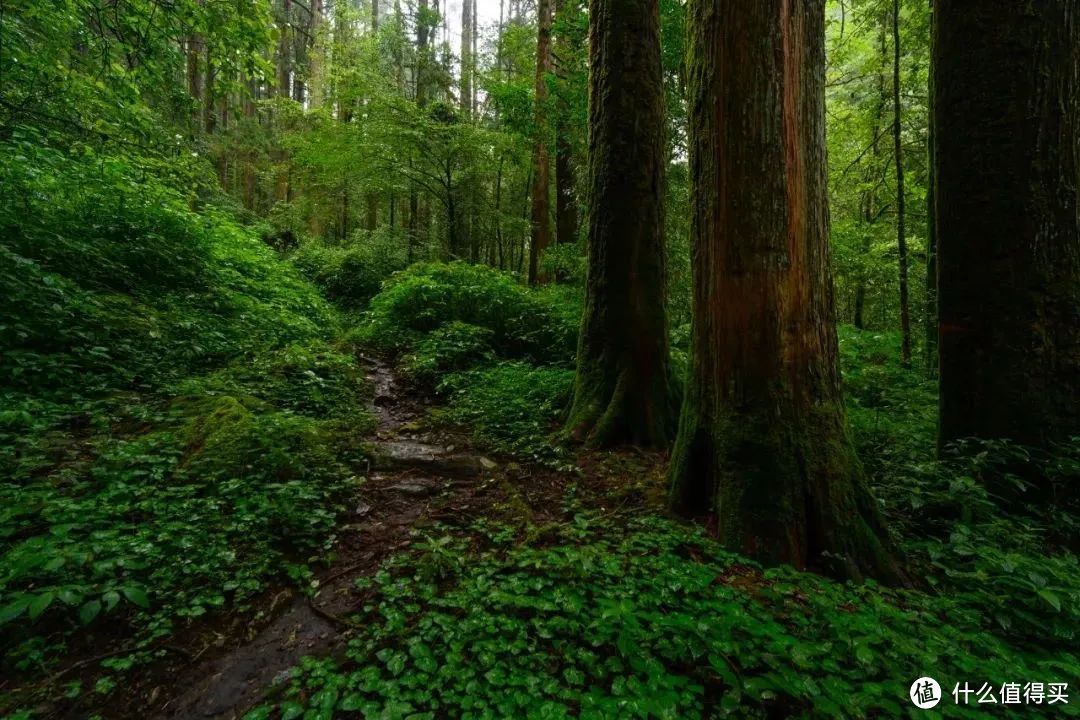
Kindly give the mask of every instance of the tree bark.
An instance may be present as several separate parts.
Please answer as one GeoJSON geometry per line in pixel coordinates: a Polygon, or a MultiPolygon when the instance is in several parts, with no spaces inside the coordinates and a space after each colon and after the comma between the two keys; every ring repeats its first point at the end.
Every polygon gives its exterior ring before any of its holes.
{"type": "MultiPolygon", "coordinates": [[[[929,73],[928,92],[930,107],[928,119],[927,148],[928,156],[927,171],[927,242],[924,333],[925,337],[925,367],[927,376],[932,378],[937,376],[938,362],[938,316],[937,293],[937,237],[935,217],[936,213],[935,195],[936,175],[934,154],[935,126],[933,107],[934,90],[933,73],[929,73]]],[[[931,17],[935,13],[934,0],[929,0],[931,17]]],[[[932,32],[930,41],[932,56],[934,40],[932,32]]]]}
{"type": "Polygon", "coordinates": [[[537,59],[535,81],[535,134],[533,153],[533,183],[531,193],[531,235],[529,265],[529,283],[534,285],[547,280],[539,266],[540,258],[551,242],[550,181],[550,166],[547,142],[548,138],[547,106],[548,92],[546,77],[552,70],[551,35],[553,0],[537,0],[538,28],[537,59]]]}
{"type": "Polygon", "coordinates": [[[556,199],[556,242],[560,244],[572,243],[576,241],[578,226],[577,202],[575,195],[576,176],[571,137],[575,127],[571,120],[569,103],[565,97],[569,69],[565,65],[572,52],[565,21],[574,0],[556,0],[556,15],[564,30],[557,35],[555,40],[559,62],[557,73],[560,88],[562,92],[558,97],[556,117],[556,160],[555,177],[556,199]]]}
{"type": "Polygon", "coordinates": [[[463,117],[467,119],[472,116],[472,58],[473,0],[463,0],[462,9],[461,41],[460,56],[460,90],[459,105],[463,117]]]}
{"type": "Polygon", "coordinates": [[[670,470],[672,507],[683,515],[716,517],[720,541],[765,563],[784,563],[854,579],[872,576],[888,582],[904,582],[881,519],[845,431],[839,381],[832,286],[829,264],[824,113],[824,0],[690,0],[690,142],[694,295],[690,377],[670,470]]]}
{"type": "Polygon", "coordinates": [[[1080,222],[1078,216],[1078,156],[1080,152],[1080,0],[1018,0],[1009,3],[968,0],[939,0],[934,15],[934,112],[935,210],[938,245],[940,372],[940,443],[966,437],[1005,438],[1042,447],[1080,432],[1080,222]]]}
{"type": "Polygon", "coordinates": [[[905,185],[902,144],[901,67],[900,4],[900,0],[893,0],[892,20],[894,60],[893,65],[893,96],[894,116],[893,121],[894,163],[896,179],[896,232],[897,236],[901,337],[901,362],[904,367],[909,367],[911,360],[911,336],[908,275],[908,259],[906,229],[906,208],[905,185]]]}
{"type": "Polygon", "coordinates": [[[678,388],[670,368],[666,308],[666,258],[664,242],[664,95],[660,47],[659,0],[590,0],[590,209],[588,223],[588,269],[584,318],[579,338],[574,398],[567,425],[570,438],[605,447],[625,443],[666,449],[675,432],[678,388]]]}

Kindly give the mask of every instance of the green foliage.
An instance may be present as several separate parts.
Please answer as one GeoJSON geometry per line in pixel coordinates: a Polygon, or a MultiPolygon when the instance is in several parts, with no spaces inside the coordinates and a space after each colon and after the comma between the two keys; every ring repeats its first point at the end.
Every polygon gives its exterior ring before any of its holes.
{"type": "Polygon", "coordinates": [[[447,397],[449,405],[441,417],[470,428],[482,440],[499,450],[534,460],[549,462],[562,457],[565,451],[551,443],[553,424],[569,403],[574,377],[574,371],[560,368],[536,367],[520,362],[505,362],[489,368],[456,373],[446,376],[439,386],[439,392],[447,397]]]}
{"type": "Polygon", "coordinates": [[[983,618],[983,629],[1009,638],[1012,642],[1039,647],[1069,647],[1080,630],[1080,562],[1067,546],[1080,536],[1080,525],[1067,504],[1049,513],[1029,479],[1040,478],[1064,500],[1080,477],[1080,445],[1066,446],[1051,452],[1034,451],[1001,441],[969,441],[951,450],[940,460],[935,457],[937,400],[935,384],[920,373],[900,366],[900,333],[861,331],[842,325],[839,330],[845,398],[852,435],[916,576],[926,584],[948,594],[983,618]]]}
{"type": "Polygon", "coordinates": [[[379,292],[382,282],[392,274],[407,266],[406,239],[391,230],[382,229],[371,233],[358,233],[351,243],[345,246],[333,246],[315,241],[306,241],[291,258],[304,275],[321,288],[326,297],[345,309],[361,309],[379,292]]]}
{"type": "Polygon", "coordinates": [[[894,473],[929,461],[933,456],[936,443],[937,392],[936,384],[918,372],[903,368],[900,362],[900,332],[862,331],[843,324],[838,329],[843,388],[849,426],[859,454],[871,473],[877,475],[894,473]]]}
{"type": "Polygon", "coordinates": [[[332,540],[337,512],[357,484],[350,469],[359,461],[359,436],[372,422],[362,409],[365,383],[352,358],[335,350],[324,339],[338,327],[335,315],[316,290],[247,230],[213,208],[196,214],[173,184],[156,178],[140,157],[54,151],[23,132],[0,146],[0,259],[0,489],[0,642],[4,673],[39,673],[63,657],[69,640],[85,626],[109,622],[112,638],[144,649],[180,622],[228,603],[240,605],[295,561],[306,562],[332,540]]]}
{"type": "Polygon", "coordinates": [[[384,284],[383,290],[371,302],[366,325],[357,333],[357,339],[385,350],[405,352],[415,348],[425,336],[453,321],[485,329],[490,332],[492,350],[499,358],[527,360],[537,364],[567,364],[572,360],[578,327],[541,295],[521,285],[512,276],[488,267],[454,262],[450,263],[422,263],[394,276],[384,284]]]}
{"type": "Polygon", "coordinates": [[[46,632],[69,633],[105,613],[118,629],[126,625],[145,639],[167,633],[176,620],[200,615],[227,602],[239,602],[264,588],[267,577],[281,574],[285,559],[321,550],[332,536],[336,511],[355,485],[346,467],[349,426],[310,418],[249,399],[225,394],[178,402],[148,419],[156,429],[126,438],[95,437],[81,449],[90,457],[52,472],[47,483],[0,486],[5,509],[0,518],[2,635],[12,667],[26,671],[42,660],[34,652],[34,638],[46,632]]]}
{"type": "Polygon", "coordinates": [[[360,342],[400,353],[402,368],[410,378],[442,395],[448,406],[436,412],[438,419],[469,428],[482,442],[500,451],[544,462],[557,461],[565,452],[551,443],[552,424],[568,402],[574,374],[566,362],[572,357],[581,313],[582,291],[575,286],[555,285],[536,290],[525,287],[509,275],[490,268],[457,262],[446,264],[429,263],[416,265],[386,281],[382,292],[372,300],[367,322],[353,337],[360,342]]]}
{"type": "MultiPolygon", "coordinates": [[[[916,717],[906,693],[912,680],[931,670],[943,686],[994,679],[1066,681],[1080,670],[1076,656],[1068,652],[1027,651],[1010,646],[982,628],[979,614],[952,600],[865,586],[842,585],[787,569],[765,570],[727,552],[701,532],[655,518],[641,517],[617,523],[579,512],[543,547],[516,546],[497,527],[484,530],[483,547],[466,562],[430,564],[429,554],[460,556],[469,544],[451,537],[426,543],[415,558],[397,563],[376,576],[361,616],[365,629],[350,644],[348,662],[307,659],[277,705],[283,716],[328,717],[335,712],[390,718],[726,717],[916,717]]],[[[982,707],[950,707],[955,716],[981,717],[982,707]]],[[[1053,714],[1057,708],[1029,706],[1027,712],[1053,714]]],[[[269,717],[270,707],[261,707],[247,718],[269,717]]]]}
{"type": "Polygon", "coordinates": [[[26,392],[87,395],[124,385],[156,387],[167,380],[260,347],[315,337],[334,317],[311,286],[274,261],[272,252],[245,230],[222,216],[195,214],[176,190],[142,176],[145,171],[122,157],[95,158],[68,155],[35,146],[33,137],[0,146],[0,183],[8,190],[0,199],[0,295],[9,300],[0,307],[0,382],[7,388],[26,392]]]}
{"type": "Polygon", "coordinates": [[[416,345],[414,351],[403,356],[402,367],[407,376],[429,387],[435,387],[446,374],[489,365],[495,360],[492,344],[493,332],[486,328],[457,321],[453,321],[427,334],[416,345]]]}

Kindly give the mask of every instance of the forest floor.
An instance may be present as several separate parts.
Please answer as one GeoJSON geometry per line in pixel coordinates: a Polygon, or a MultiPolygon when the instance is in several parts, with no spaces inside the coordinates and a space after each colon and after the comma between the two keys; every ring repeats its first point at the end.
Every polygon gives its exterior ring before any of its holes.
{"type": "MultiPolygon", "coordinates": [[[[358,586],[358,579],[372,577],[394,554],[403,553],[429,528],[437,525],[468,535],[474,521],[487,520],[540,527],[563,521],[566,492],[583,492],[585,504],[599,507],[616,487],[628,463],[660,488],[663,458],[639,452],[627,455],[603,453],[577,459],[591,471],[565,472],[483,452],[463,428],[437,427],[426,421],[431,401],[400,381],[390,362],[363,354],[357,356],[374,391],[368,409],[378,421],[365,467],[356,469],[367,478],[356,498],[354,511],[340,530],[329,562],[304,593],[289,585],[268,590],[253,605],[254,611],[195,624],[174,639],[164,660],[132,672],[119,702],[112,696],[105,717],[171,720],[230,720],[243,717],[250,708],[271,698],[289,683],[291,670],[306,656],[344,658],[347,642],[359,626],[350,618],[372,595],[358,586]],[[578,487],[582,475],[596,479],[586,490],[578,487]]],[[[100,656],[74,659],[69,668],[85,667],[89,675],[100,656]]],[[[57,711],[60,716],[84,717],[86,706],[57,711]]],[[[627,510],[625,493],[620,510],[627,510]]]]}

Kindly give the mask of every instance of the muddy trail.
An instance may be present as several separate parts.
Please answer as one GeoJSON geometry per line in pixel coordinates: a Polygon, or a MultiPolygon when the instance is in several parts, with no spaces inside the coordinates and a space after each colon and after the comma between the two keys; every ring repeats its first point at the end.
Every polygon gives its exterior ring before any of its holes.
{"type": "Polygon", "coordinates": [[[359,357],[374,388],[370,408],[378,423],[375,437],[371,439],[368,466],[357,470],[368,478],[355,499],[355,506],[339,531],[332,564],[317,575],[317,592],[312,598],[289,587],[269,595],[257,615],[262,621],[233,620],[232,626],[202,632],[202,649],[195,651],[184,665],[171,667],[137,683],[123,716],[169,720],[237,719],[287,678],[289,670],[305,655],[341,656],[352,629],[347,618],[362,602],[353,582],[358,578],[373,574],[387,557],[408,547],[415,529],[448,518],[460,523],[488,514],[503,500],[496,477],[500,466],[472,448],[465,437],[423,428],[424,402],[402,388],[389,364],[375,357],[359,357]]]}

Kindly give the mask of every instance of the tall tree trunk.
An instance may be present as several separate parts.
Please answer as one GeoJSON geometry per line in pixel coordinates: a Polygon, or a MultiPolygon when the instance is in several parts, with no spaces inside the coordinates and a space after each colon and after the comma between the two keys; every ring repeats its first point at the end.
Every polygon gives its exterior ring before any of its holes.
{"type": "Polygon", "coordinates": [[[551,35],[553,0],[537,0],[538,28],[537,58],[535,80],[535,136],[533,152],[533,177],[531,215],[532,225],[529,264],[529,284],[536,284],[546,280],[538,265],[544,251],[551,243],[550,182],[550,166],[547,142],[548,138],[547,106],[548,94],[546,79],[552,68],[551,35]]]}
{"type": "Polygon", "coordinates": [[[502,178],[503,172],[504,158],[500,154],[495,184],[494,200],[495,204],[495,239],[497,248],[498,268],[501,270],[505,268],[504,261],[504,255],[501,214],[502,178]]]}
{"type": "Polygon", "coordinates": [[[202,37],[196,34],[189,37],[187,41],[187,80],[188,92],[193,102],[192,108],[191,125],[192,131],[196,133],[202,128],[201,116],[203,97],[203,65],[201,55],[204,49],[204,41],[202,37]]]}
{"type": "Polygon", "coordinates": [[[824,0],[690,0],[690,142],[694,295],[690,377],[670,471],[672,506],[690,516],[715,516],[722,542],[765,563],[785,563],[857,579],[867,575],[898,582],[904,578],[891,553],[886,532],[845,431],[839,381],[832,287],[829,264],[824,115],[824,0]]]}
{"type": "MultiPolygon", "coordinates": [[[[935,194],[936,176],[934,153],[935,125],[933,108],[934,92],[933,72],[929,74],[928,93],[930,105],[928,121],[928,150],[927,217],[927,242],[925,300],[925,367],[927,375],[932,378],[937,376],[938,356],[938,317],[937,294],[937,243],[935,194]]],[[[935,11],[934,0],[929,0],[931,17],[935,11]]],[[[934,41],[931,36],[931,55],[934,41]]]]}
{"type": "Polygon", "coordinates": [[[861,213],[864,230],[861,246],[863,265],[856,285],[853,324],[857,329],[865,329],[865,311],[867,284],[866,269],[865,265],[869,262],[874,226],[878,218],[879,212],[877,205],[877,188],[879,176],[884,174],[878,164],[881,155],[880,140],[883,133],[882,127],[887,101],[887,92],[885,66],[887,62],[887,38],[884,19],[882,17],[879,37],[880,63],[877,74],[877,98],[870,149],[870,162],[863,176],[866,186],[861,199],[861,213]]]}
{"type": "Polygon", "coordinates": [[[462,9],[461,41],[460,56],[460,88],[459,105],[463,117],[470,118],[472,111],[472,56],[473,0],[463,0],[462,9]]]}
{"type": "Polygon", "coordinates": [[[905,211],[906,205],[902,143],[901,68],[900,0],[893,0],[892,20],[894,60],[893,65],[893,95],[894,115],[893,122],[894,162],[896,177],[896,227],[898,254],[901,336],[901,362],[904,367],[909,367],[911,360],[911,335],[908,278],[908,261],[905,211]]]}
{"type": "Polygon", "coordinates": [[[976,2],[972,0],[938,0],[934,15],[934,146],[940,328],[940,442],[966,437],[1007,438],[1038,447],[1080,433],[1080,223],[1078,219],[1078,156],[1080,152],[1080,0],[1018,0],[1014,2],[976,2]]]}
{"type": "Polygon", "coordinates": [[[666,308],[666,255],[664,241],[664,94],[660,46],[659,0],[590,0],[590,207],[588,223],[588,271],[584,317],[578,344],[576,381],[567,430],[572,438],[603,446],[627,443],[666,449],[675,432],[678,407],[678,386],[670,368],[666,308]]]}
{"type": "MultiPolygon", "coordinates": [[[[556,242],[560,244],[572,243],[576,240],[578,221],[577,204],[575,194],[576,179],[571,134],[575,128],[571,121],[569,104],[565,96],[569,68],[565,67],[572,52],[566,25],[563,23],[563,31],[556,36],[556,46],[559,65],[557,69],[558,83],[562,92],[558,96],[556,112],[556,161],[555,176],[556,198],[556,242]]],[[[568,19],[571,3],[577,0],[556,0],[556,16],[560,23],[568,19]]]]}
{"type": "Polygon", "coordinates": [[[292,38],[294,34],[292,27],[292,5],[291,0],[282,0],[281,16],[278,25],[279,36],[276,57],[277,90],[279,95],[286,98],[290,97],[291,84],[292,38]]]}
{"type": "Polygon", "coordinates": [[[375,231],[378,226],[378,196],[373,192],[367,192],[365,199],[366,208],[365,221],[365,229],[369,231],[375,231]]]}
{"type": "Polygon", "coordinates": [[[202,102],[202,124],[204,132],[209,134],[214,131],[216,123],[216,100],[215,96],[216,92],[215,84],[216,78],[216,72],[212,63],[212,52],[210,44],[206,44],[204,55],[204,64],[202,102]]]}

